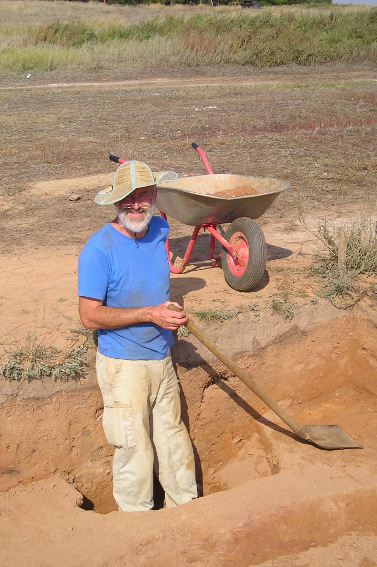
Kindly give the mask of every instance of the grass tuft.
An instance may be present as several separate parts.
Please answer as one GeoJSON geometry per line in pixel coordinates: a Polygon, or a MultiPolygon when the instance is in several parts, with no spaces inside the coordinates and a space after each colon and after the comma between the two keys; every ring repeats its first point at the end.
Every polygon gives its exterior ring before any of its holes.
{"type": "Polygon", "coordinates": [[[268,301],[268,306],[272,311],[273,314],[277,314],[282,316],[286,320],[291,321],[293,318],[295,313],[293,304],[287,301],[284,297],[280,296],[271,296],[269,303],[268,301]]]}
{"type": "Polygon", "coordinates": [[[234,309],[224,310],[220,311],[216,311],[211,309],[203,310],[193,311],[194,315],[199,318],[199,320],[209,323],[216,321],[222,321],[231,319],[237,316],[241,311],[239,307],[234,309]]]}
{"type": "Polygon", "coordinates": [[[97,34],[91,27],[81,22],[60,23],[59,20],[51,23],[38,26],[34,28],[30,28],[25,43],[34,45],[43,44],[49,44],[65,48],[73,47],[75,48],[80,47],[87,43],[92,43],[97,41],[97,34]]]}

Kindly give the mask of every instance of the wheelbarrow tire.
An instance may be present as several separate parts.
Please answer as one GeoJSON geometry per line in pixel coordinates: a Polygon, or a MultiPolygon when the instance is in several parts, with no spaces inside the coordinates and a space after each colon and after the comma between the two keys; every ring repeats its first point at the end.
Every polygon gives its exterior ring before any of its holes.
{"type": "Polygon", "coordinates": [[[240,217],[231,223],[225,234],[225,238],[233,247],[236,251],[238,257],[234,258],[224,247],[222,248],[221,261],[224,277],[229,286],[238,291],[251,291],[260,281],[266,269],[267,247],[263,232],[255,221],[247,217],[240,217]]]}

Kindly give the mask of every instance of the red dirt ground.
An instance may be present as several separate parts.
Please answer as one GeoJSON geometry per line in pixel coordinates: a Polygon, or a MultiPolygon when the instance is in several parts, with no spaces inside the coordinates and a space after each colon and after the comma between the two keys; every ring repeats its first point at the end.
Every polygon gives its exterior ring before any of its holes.
{"type": "MultiPolygon", "coordinates": [[[[182,275],[172,276],[172,299],[183,303],[195,322],[300,424],[337,424],[364,449],[325,451],[298,439],[278,417],[191,335],[177,338],[173,353],[182,387],[183,416],[193,440],[201,498],[176,509],[161,509],[147,513],[118,513],[111,494],[111,448],[105,442],[101,424],[102,402],[93,371],[93,351],[88,358],[88,370],[79,382],[55,383],[48,379],[27,383],[1,381],[0,484],[0,565],[26,567],[79,566],[228,567],[306,567],[315,566],[372,567],[377,565],[376,398],[377,393],[376,330],[376,294],[368,293],[351,309],[337,309],[317,295],[316,283],[306,277],[305,269],[311,261],[315,237],[296,222],[268,217],[261,222],[268,246],[267,272],[253,293],[239,293],[226,286],[221,269],[195,265],[195,260],[206,256],[208,236],[200,236],[191,264],[182,275]],[[208,323],[200,320],[193,312],[210,308],[234,317],[208,323]],[[291,318],[273,309],[274,300],[282,298],[291,309],[291,318]]],[[[2,309],[1,354],[21,344],[28,332],[40,343],[66,348],[68,331],[77,327],[76,266],[81,244],[70,244],[62,237],[53,243],[51,233],[37,246],[27,250],[19,246],[0,255],[0,305],[2,309]]],[[[83,198],[72,202],[73,215],[83,215],[99,184],[110,184],[113,174],[35,184],[23,194],[25,199],[58,194],[68,200],[73,193],[83,198]]],[[[171,247],[175,257],[181,257],[190,231],[171,221],[171,247]]],[[[343,206],[340,214],[328,211],[328,219],[337,220],[354,214],[355,206],[343,206]]],[[[24,206],[16,198],[0,201],[0,207],[24,206]]],[[[314,228],[318,219],[315,214],[307,219],[308,228],[314,228]]]]}

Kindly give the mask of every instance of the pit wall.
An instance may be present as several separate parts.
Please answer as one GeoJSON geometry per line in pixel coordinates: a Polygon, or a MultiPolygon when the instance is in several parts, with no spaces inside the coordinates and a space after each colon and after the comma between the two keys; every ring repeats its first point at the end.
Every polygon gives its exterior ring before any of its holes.
{"type": "MultiPolygon", "coordinates": [[[[340,388],[355,386],[354,381],[357,375],[357,386],[375,396],[377,392],[375,347],[376,327],[361,311],[361,317],[337,311],[332,319],[307,325],[308,313],[288,324],[276,319],[271,328],[242,316],[230,322],[212,326],[205,331],[253,377],[255,381],[287,409],[295,411],[312,400],[330,395],[340,388]]],[[[20,484],[25,485],[58,473],[84,495],[88,507],[104,514],[116,509],[112,496],[112,449],[106,442],[101,425],[102,397],[92,378],[87,385],[76,386],[70,391],[57,391],[47,397],[28,397],[28,387],[23,388],[21,395],[9,396],[0,406],[1,429],[0,436],[1,475],[0,492],[20,484]]],[[[254,479],[274,475],[281,470],[279,451],[274,445],[265,424],[266,406],[192,337],[178,340],[173,351],[182,388],[182,414],[193,441],[200,492],[205,495],[234,488],[254,479]]]]}

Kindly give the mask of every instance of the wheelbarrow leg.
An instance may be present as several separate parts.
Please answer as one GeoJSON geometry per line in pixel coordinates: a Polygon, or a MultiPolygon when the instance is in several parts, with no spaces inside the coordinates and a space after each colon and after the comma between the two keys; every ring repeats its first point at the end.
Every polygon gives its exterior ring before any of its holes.
{"type": "MultiPolygon", "coordinates": [[[[215,263],[217,263],[217,261],[214,256],[214,251],[216,239],[214,235],[212,233],[210,237],[209,250],[209,258],[215,263]]],[[[215,230],[217,229],[217,225],[212,225],[215,230]]]]}

